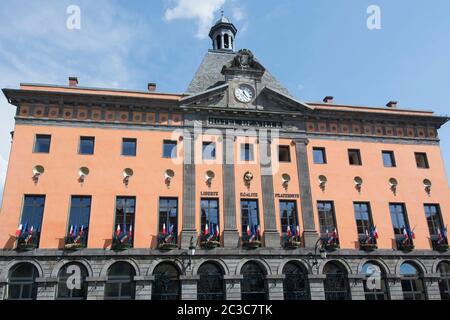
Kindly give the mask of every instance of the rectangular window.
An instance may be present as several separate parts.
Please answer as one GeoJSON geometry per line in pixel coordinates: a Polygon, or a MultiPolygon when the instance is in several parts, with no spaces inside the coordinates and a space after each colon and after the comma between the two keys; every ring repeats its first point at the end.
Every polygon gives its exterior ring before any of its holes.
{"type": "Polygon", "coordinates": [[[326,153],[325,148],[320,148],[317,147],[313,148],[313,159],[315,164],[326,164],[327,162],[326,157],[326,153]]]}
{"type": "Polygon", "coordinates": [[[396,165],[394,153],[393,151],[382,151],[382,155],[383,163],[384,167],[396,167],[396,165]]]}
{"type": "Polygon", "coordinates": [[[220,230],[219,219],[219,212],[218,199],[201,199],[201,224],[202,240],[206,240],[210,238],[214,239],[215,241],[219,241],[220,230]],[[205,227],[208,226],[208,228],[205,227]]]}
{"type": "Polygon", "coordinates": [[[79,154],[84,155],[93,155],[94,153],[95,138],[93,137],[80,137],[79,154]]]}
{"type": "Polygon", "coordinates": [[[349,149],[348,152],[349,164],[352,165],[362,165],[362,161],[360,151],[359,149],[349,149]]]}
{"type": "Polygon", "coordinates": [[[45,203],[45,196],[33,195],[25,195],[22,214],[20,225],[21,223],[22,227],[21,232],[18,238],[18,248],[27,247],[38,248],[39,246],[40,236],[43,218],[44,209],[45,203]]]}
{"type": "Polygon", "coordinates": [[[178,198],[160,198],[159,205],[159,233],[163,236],[166,243],[177,243],[178,227],[178,198]]]}
{"type": "Polygon", "coordinates": [[[34,152],[37,153],[49,153],[50,149],[51,141],[51,135],[36,135],[35,143],[34,148],[34,152]]]}
{"type": "Polygon", "coordinates": [[[135,213],[136,201],[135,197],[116,197],[116,210],[115,221],[114,240],[113,245],[117,247],[133,247],[133,237],[135,218],[135,213]]]}
{"type": "Polygon", "coordinates": [[[415,153],[415,157],[417,166],[419,168],[423,168],[428,169],[429,167],[428,159],[427,158],[427,154],[425,153],[415,153]]]}
{"type": "Polygon", "coordinates": [[[203,147],[202,151],[203,159],[206,160],[215,160],[216,158],[216,144],[213,142],[203,142],[203,147]]]}
{"type": "Polygon", "coordinates": [[[177,156],[177,143],[176,141],[164,140],[163,143],[163,158],[176,158],[177,156]]]}
{"type": "Polygon", "coordinates": [[[409,224],[405,205],[402,203],[390,203],[389,208],[394,232],[397,245],[398,248],[402,247],[406,245],[413,245],[413,234],[409,224]],[[405,234],[408,234],[406,239],[405,234]]]}
{"type": "Polygon", "coordinates": [[[122,155],[125,156],[136,156],[137,144],[137,139],[129,138],[124,138],[122,142],[122,155]]]}
{"type": "Polygon", "coordinates": [[[279,162],[291,162],[290,149],[290,147],[288,146],[279,146],[278,150],[279,158],[279,162]]]}
{"type": "Polygon", "coordinates": [[[333,233],[337,227],[334,208],[334,203],[330,201],[326,202],[320,200],[317,204],[319,218],[320,232],[322,238],[327,238],[329,234],[333,233]]]}
{"type": "Polygon", "coordinates": [[[297,203],[296,201],[292,201],[280,200],[279,204],[280,206],[281,229],[282,233],[286,235],[289,226],[290,229],[292,233],[297,232],[297,227],[299,227],[298,218],[297,207],[297,203]]]}
{"type": "Polygon", "coordinates": [[[425,214],[428,226],[430,236],[432,241],[440,241],[441,244],[447,241],[446,232],[441,213],[440,206],[436,204],[425,204],[424,206],[425,214]]]}
{"type": "Polygon", "coordinates": [[[241,199],[241,228],[243,239],[247,240],[251,237],[258,237],[259,222],[259,218],[258,201],[256,200],[251,200],[241,199]],[[251,232],[249,237],[248,232],[251,232]]]}
{"type": "Polygon", "coordinates": [[[87,246],[88,233],[89,227],[91,204],[91,196],[72,196],[71,201],[71,207],[70,211],[68,228],[66,238],[66,245],[76,247],[80,246],[85,247],[87,246]]]}
{"type": "Polygon", "coordinates": [[[241,161],[252,161],[254,160],[253,145],[249,144],[241,144],[241,161]]]}
{"type": "Polygon", "coordinates": [[[363,237],[367,234],[370,234],[372,230],[373,225],[370,207],[370,203],[363,203],[355,202],[354,205],[355,220],[356,222],[358,235],[363,237]]]}

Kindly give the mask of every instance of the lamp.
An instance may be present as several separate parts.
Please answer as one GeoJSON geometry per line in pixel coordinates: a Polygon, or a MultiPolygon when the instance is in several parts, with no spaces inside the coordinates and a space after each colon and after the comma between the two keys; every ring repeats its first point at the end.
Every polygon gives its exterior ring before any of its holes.
{"type": "Polygon", "coordinates": [[[309,261],[312,260],[312,266],[315,266],[317,270],[319,265],[318,256],[318,252],[319,250],[320,257],[323,261],[324,260],[327,258],[327,253],[325,249],[323,248],[322,244],[322,240],[320,237],[315,244],[314,254],[310,253],[309,253],[307,257],[309,261]]]}

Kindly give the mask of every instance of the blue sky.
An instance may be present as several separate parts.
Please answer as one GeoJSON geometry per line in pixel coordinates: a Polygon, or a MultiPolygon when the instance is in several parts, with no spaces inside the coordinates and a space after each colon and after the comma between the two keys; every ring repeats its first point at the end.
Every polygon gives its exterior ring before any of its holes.
{"type": "MultiPolygon", "coordinates": [[[[436,0],[432,2],[405,0],[282,0],[278,1],[258,0],[129,0],[125,1],[111,0],[69,0],[2,0],[0,6],[0,87],[16,88],[22,82],[66,84],[68,76],[78,76],[81,86],[106,87],[145,90],[147,82],[157,82],[159,92],[183,92],[187,87],[203,56],[211,44],[207,36],[209,27],[219,16],[221,7],[239,30],[236,40],[237,47],[251,49],[257,57],[298,99],[306,101],[320,101],[325,95],[333,95],[337,103],[383,106],[390,100],[398,100],[400,107],[434,110],[438,115],[450,114],[447,108],[450,103],[450,20],[448,16],[450,4],[449,0],[436,0]],[[366,23],[368,6],[375,4],[381,8],[381,30],[368,30],[366,23]],[[69,30],[66,26],[68,5],[78,5],[81,10],[81,30],[69,30]]],[[[14,107],[8,105],[2,94],[0,100],[0,185],[3,185],[10,146],[10,132],[14,127],[14,107]]],[[[442,149],[448,173],[450,169],[450,123],[440,130],[442,149]]]]}

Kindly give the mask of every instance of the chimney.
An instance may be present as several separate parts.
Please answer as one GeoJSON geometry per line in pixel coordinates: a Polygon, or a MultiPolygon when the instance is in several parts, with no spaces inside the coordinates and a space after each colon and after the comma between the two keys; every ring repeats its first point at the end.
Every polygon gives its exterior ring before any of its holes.
{"type": "Polygon", "coordinates": [[[397,101],[390,101],[385,105],[389,108],[396,108],[397,106],[397,101]]]}
{"type": "Polygon", "coordinates": [[[77,87],[78,83],[78,78],[76,77],[69,77],[69,86],[72,87],[77,87]]]}
{"type": "Polygon", "coordinates": [[[326,96],[323,100],[323,102],[328,103],[333,103],[334,97],[332,96],[326,96]]]}
{"type": "Polygon", "coordinates": [[[148,91],[150,92],[154,92],[156,91],[156,87],[157,87],[156,83],[148,83],[148,91]]]}

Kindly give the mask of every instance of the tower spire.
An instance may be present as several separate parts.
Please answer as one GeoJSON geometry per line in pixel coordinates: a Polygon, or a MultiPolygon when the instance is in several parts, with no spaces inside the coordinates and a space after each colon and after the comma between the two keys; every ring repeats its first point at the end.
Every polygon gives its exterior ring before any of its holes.
{"type": "Polygon", "coordinates": [[[234,51],[235,39],[236,33],[237,35],[237,30],[235,26],[224,15],[224,10],[222,7],[221,12],[221,16],[219,20],[213,26],[210,31],[209,36],[212,40],[213,44],[213,50],[228,51],[234,51]]]}

